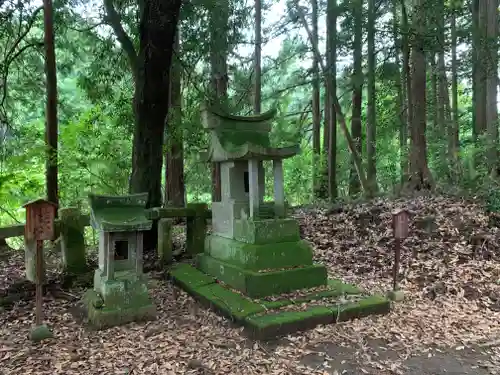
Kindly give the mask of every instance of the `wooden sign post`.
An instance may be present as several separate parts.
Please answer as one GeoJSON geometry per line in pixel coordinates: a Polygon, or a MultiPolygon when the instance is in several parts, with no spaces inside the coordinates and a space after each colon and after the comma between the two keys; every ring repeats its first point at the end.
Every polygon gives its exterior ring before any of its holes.
{"type": "Polygon", "coordinates": [[[403,298],[397,293],[399,289],[398,280],[399,270],[400,266],[401,248],[401,244],[404,239],[408,236],[409,218],[410,216],[408,211],[403,209],[404,210],[398,210],[393,213],[393,222],[392,222],[394,237],[395,240],[394,245],[395,255],[394,253],[393,276],[393,288],[391,295],[393,299],[398,300],[403,298]]]}
{"type": "Polygon", "coordinates": [[[30,333],[30,338],[34,341],[39,341],[52,336],[47,326],[43,324],[43,312],[42,308],[43,294],[44,271],[43,248],[43,240],[55,240],[54,220],[56,216],[57,205],[44,199],[38,199],[27,203],[23,206],[26,210],[25,236],[27,240],[36,240],[36,299],[35,322],[35,327],[30,333]]]}

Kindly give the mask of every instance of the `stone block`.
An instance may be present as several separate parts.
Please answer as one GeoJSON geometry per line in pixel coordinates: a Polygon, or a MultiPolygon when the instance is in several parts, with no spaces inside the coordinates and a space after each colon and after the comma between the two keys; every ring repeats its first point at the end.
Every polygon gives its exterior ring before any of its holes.
{"type": "Polygon", "coordinates": [[[128,323],[134,321],[141,321],[154,320],[156,317],[156,307],[150,302],[146,304],[142,304],[137,301],[131,301],[131,303],[119,307],[115,306],[109,306],[102,302],[102,298],[98,293],[93,290],[87,290],[83,297],[83,304],[87,311],[87,315],[90,325],[97,329],[103,329],[128,323]]]}
{"type": "Polygon", "coordinates": [[[162,218],[158,222],[158,257],[162,265],[165,265],[171,263],[173,258],[173,248],[172,235],[173,219],[162,218]]]}
{"type": "Polygon", "coordinates": [[[186,234],[186,250],[189,254],[193,255],[198,254],[203,252],[206,233],[206,218],[205,213],[207,209],[207,205],[204,203],[191,203],[186,206],[195,211],[195,216],[187,217],[186,234]]]}
{"type": "Polygon", "coordinates": [[[294,219],[267,219],[263,220],[235,220],[234,225],[234,239],[243,242],[253,244],[262,244],[299,241],[300,239],[299,227],[298,222],[294,219]]]}
{"type": "Polygon", "coordinates": [[[205,254],[200,254],[197,259],[199,269],[208,274],[253,298],[256,298],[290,292],[296,290],[326,285],[327,281],[327,272],[325,266],[315,264],[302,267],[279,270],[273,270],[266,272],[259,272],[243,269],[233,265],[208,256],[205,254]]]}
{"type": "Polygon", "coordinates": [[[61,249],[62,255],[63,267],[66,272],[77,274],[83,273],[87,271],[85,240],[84,233],[85,229],[84,224],[81,218],[81,213],[79,209],[71,207],[72,208],[64,208],[59,210],[60,223],[61,249]]]}
{"type": "Polygon", "coordinates": [[[313,254],[311,246],[306,241],[282,242],[259,245],[242,242],[215,235],[212,235],[206,238],[205,253],[212,257],[245,269],[254,270],[276,269],[296,267],[312,265],[313,259],[313,254]]]}

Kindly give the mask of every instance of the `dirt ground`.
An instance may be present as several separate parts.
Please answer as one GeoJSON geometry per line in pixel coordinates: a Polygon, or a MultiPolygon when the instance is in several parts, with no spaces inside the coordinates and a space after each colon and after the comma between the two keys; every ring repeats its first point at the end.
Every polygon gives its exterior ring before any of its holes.
{"type": "MultiPolygon", "coordinates": [[[[157,320],[145,323],[134,323],[97,332],[86,329],[80,318],[77,301],[83,290],[77,286],[67,291],[53,284],[44,301],[47,322],[55,334],[56,339],[33,345],[26,337],[33,321],[34,304],[30,287],[21,283],[26,290],[22,297],[0,308],[0,374],[318,374],[402,374],[415,375],[476,374],[500,374],[500,291],[499,234],[497,228],[488,226],[488,217],[477,203],[437,197],[395,201],[379,200],[366,205],[348,206],[331,210],[303,210],[297,212],[303,236],[314,245],[316,259],[327,265],[330,276],[343,279],[372,292],[383,292],[389,288],[392,263],[392,233],[390,229],[391,211],[402,206],[414,212],[409,236],[403,247],[401,286],[407,296],[405,301],[394,305],[390,314],[335,325],[323,326],[271,342],[251,342],[243,336],[240,328],[210,311],[203,309],[183,292],[177,294],[159,272],[151,272],[150,292],[158,309],[157,320]]],[[[13,292],[12,287],[23,279],[23,252],[5,250],[0,259],[0,297],[13,292]]]]}

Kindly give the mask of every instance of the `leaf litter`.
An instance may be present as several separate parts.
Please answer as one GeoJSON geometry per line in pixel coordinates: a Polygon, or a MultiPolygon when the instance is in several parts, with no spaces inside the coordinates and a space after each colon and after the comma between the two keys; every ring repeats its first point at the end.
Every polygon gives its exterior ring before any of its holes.
{"type": "MultiPolygon", "coordinates": [[[[88,330],[74,316],[75,301],[56,297],[48,293],[43,304],[47,321],[57,339],[34,345],[26,339],[33,320],[34,304],[32,295],[14,302],[10,308],[0,309],[0,374],[303,374],[331,374],[343,372],[328,365],[332,359],[322,348],[327,343],[355,350],[357,373],[390,374],[403,373],[402,366],[407,358],[422,353],[432,356],[451,348],[457,352],[482,344],[492,356],[482,366],[494,374],[498,367],[500,319],[500,230],[488,225],[488,216],[479,203],[442,197],[418,197],[405,200],[378,199],[366,204],[346,205],[335,210],[319,209],[305,209],[296,211],[303,237],[314,245],[315,260],[327,264],[329,276],[360,287],[365,291],[385,293],[390,287],[393,255],[391,221],[391,212],[398,208],[406,208],[413,212],[409,237],[403,242],[402,253],[401,288],[405,294],[405,301],[394,305],[389,315],[367,318],[334,325],[321,326],[309,331],[288,336],[274,343],[249,342],[231,322],[201,307],[184,292],[178,292],[164,279],[152,279],[150,291],[158,310],[157,320],[145,323],[134,323],[97,332],[88,330]],[[300,359],[312,354],[321,356],[322,364],[312,367],[300,359]],[[397,353],[396,358],[383,359],[382,351],[393,348],[397,353]],[[384,344],[370,345],[373,340],[384,344]]],[[[0,297],[14,281],[22,279],[23,257],[20,251],[0,259],[0,297]]],[[[79,296],[83,290],[70,290],[70,295],[79,296]]]]}

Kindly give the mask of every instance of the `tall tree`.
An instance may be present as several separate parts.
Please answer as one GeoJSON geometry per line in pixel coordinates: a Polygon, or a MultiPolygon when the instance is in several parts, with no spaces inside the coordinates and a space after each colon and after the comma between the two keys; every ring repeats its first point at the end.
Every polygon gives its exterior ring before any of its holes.
{"type": "Polygon", "coordinates": [[[52,202],[58,204],[58,162],[57,164],[58,134],[57,101],[57,80],[53,20],[53,7],[52,0],[43,0],[44,18],[44,34],[45,56],[46,86],[46,109],[45,113],[46,119],[46,144],[47,150],[46,173],[46,183],[47,199],[52,202]]]}
{"type": "MultiPolygon", "coordinates": [[[[312,118],[313,132],[312,130],[313,138],[313,190],[316,197],[320,197],[320,155],[321,151],[320,140],[321,116],[320,107],[320,86],[319,63],[313,53],[312,76],[313,74],[312,87],[312,118]]],[[[312,16],[311,14],[312,32],[316,45],[318,42],[318,4],[317,0],[311,0],[312,16]]]]}
{"type": "Polygon", "coordinates": [[[336,145],[337,141],[337,116],[334,105],[336,97],[337,83],[337,73],[336,69],[337,63],[337,19],[338,9],[336,0],[327,0],[327,7],[326,24],[327,40],[326,69],[325,84],[326,97],[325,104],[324,146],[323,150],[326,161],[326,171],[327,177],[328,197],[332,200],[336,199],[338,194],[336,175],[336,169],[337,159],[336,157],[337,149],[336,145]]]}
{"type": "Polygon", "coordinates": [[[366,138],[367,164],[367,178],[371,193],[375,193],[377,189],[376,164],[376,95],[375,76],[376,62],[375,39],[375,29],[376,13],[375,0],[368,0],[367,42],[368,64],[367,98],[367,134],[366,138]]]}
{"type": "Polygon", "coordinates": [[[488,137],[488,146],[487,151],[488,169],[497,177],[499,169],[498,158],[498,140],[499,136],[498,129],[497,88],[499,83],[498,76],[498,5],[498,0],[487,0],[485,8],[486,15],[484,17],[486,20],[486,39],[487,43],[486,54],[486,101],[485,106],[487,131],[488,137]]]}
{"type": "MultiPolygon", "coordinates": [[[[160,207],[162,202],[161,183],[162,179],[163,145],[165,122],[169,106],[169,97],[170,69],[177,26],[181,4],[181,0],[164,1],[160,0],[143,0],[141,4],[139,30],[139,50],[137,62],[137,79],[134,97],[135,122],[132,157],[132,172],[130,184],[131,193],[148,192],[148,198],[147,207],[160,207]]],[[[153,230],[145,243],[145,247],[155,247],[157,234],[153,230]]]]}
{"type": "Polygon", "coordinates": [[[261,0],[255,0],[255,14],[254,18],[255,26],[255,40],[254,63],[254,72],[255,76],[254,83],[254,113],[258,115],[261,111],[261,91],[262,85],[261,81],[262,77],[261,64],[262,34],[261,30],[262,24],[262,7],[261,0]]]}
{"type": "Polygon", "coordinates": [[[457,12],[460,7],[452,5],[451,14],[451,63],[452,99],[452,121],[450,127],[449,142],[448,147],[450,156],[451,174],[454,183],[458,183],[459,171],[460,167],[458,155],[459,149],[459,119],[458,96],[458,83],[457,60],[457,29],[456,24],[457,12]]]}
{"type": "Polygon", "coordinates": [[[410,161],[410,179],[409,187],[416,190],[433,188],[434,183],[427,162],[426,119],[426,66],[425,47],[426,25],[426,9],[425,4],[426,0],[413,0],[413,27],[415,35],[411,46],[412,66],[411,87],[413,110],[413,120],[411,124],[410,161]]]}
{"type": "MultiPolygon", "coordinates": [[[[210,11],[210,37],[211,41],[210,52],[211,80],[211,92],[212,100],[223,107],[227,107],[228,73],[227,69],[228,47],[229,0],[222,0],[220,1],[213,1],[210,11]]],[[[212,177],[212,201],[217,202],[221,200],[221,186],[220,163],[216,162],[211,165],[212,177]]]]}
{"type": "MultiPolygon", "coordinates": [[[[353,20],[354,33],[353,50],[353,62],[352,85],[353,94],[352,95],[352,106],[351,127],[352,137],[355,143],[355,147],[358,155],[361,156],[362,152],[362,124],[361,120],[362,110],[362,92],[364,77],[362,69],[363,23],[363,4],[362,0],[352,0],[351,5],[353,20]]],[[[360,193],[360,183],[359,178],[356,172],[356,168],[353,161],[351,166],[349,192],[352,196],[360,193]]]]}
{"type": "Polygon", "coordinates": [[[172,206],[181,207],[185,205],[184,163],[183,139],[182,118],[182,84],[181,79],[182,75],[179,57],[180,49],[180,30],[178,30],[176,36],[174,45],[175,55],[172,61],[170,79],[170,93],[169,114],[166,125],[166,145],[165,162],[166,166],[165,171],[165,197],[164,204],[172,206]]]}

